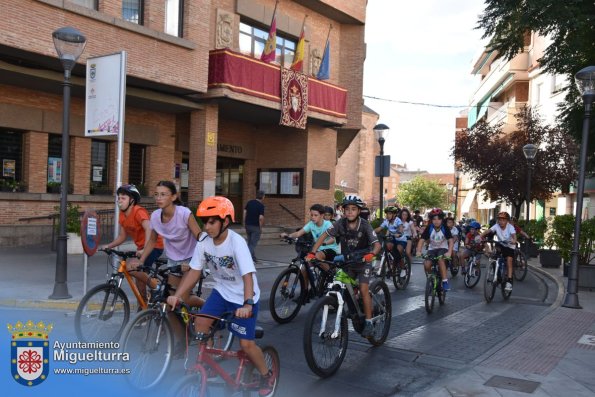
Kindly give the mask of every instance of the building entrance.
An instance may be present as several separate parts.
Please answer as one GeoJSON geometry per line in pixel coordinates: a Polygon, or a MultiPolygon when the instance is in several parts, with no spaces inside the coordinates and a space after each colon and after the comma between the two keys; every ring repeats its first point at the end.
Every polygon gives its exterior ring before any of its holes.
{"type": "Polygon", "coordinates": [[[222,157],[218,157],[217,161],[216,180],[216,184],[215,189],[216,195],[225,196],[233,203],[235,211],[235,222],[240,223],[242,222],[243,210],[242,202],[243,184],[243,176],[244,160],[240,159],[222,157]]]}

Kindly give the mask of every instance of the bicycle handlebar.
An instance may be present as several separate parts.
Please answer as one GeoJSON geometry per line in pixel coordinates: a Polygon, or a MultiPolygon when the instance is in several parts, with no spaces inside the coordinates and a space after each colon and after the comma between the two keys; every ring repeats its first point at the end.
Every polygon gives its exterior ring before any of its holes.
{"type": "Polygon", "coordinates": [[[126,259],[129,258],[137,257],[136,251],[119,251],[114,249],[108,248],[102,248],[98,250],[104,252],[109,255],[114,254],[121,257],[126,259]]]}

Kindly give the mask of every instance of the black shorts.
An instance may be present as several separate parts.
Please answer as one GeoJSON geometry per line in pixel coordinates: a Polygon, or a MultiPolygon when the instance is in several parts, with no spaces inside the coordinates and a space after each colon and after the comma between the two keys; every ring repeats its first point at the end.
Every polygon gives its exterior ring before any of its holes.
{"type": "Polygon", "coordinates": [[[509,257],[514,258],[515,250],[511,248],[502,246],[501,249],[501,251],[502,257],[506,258],[509,257]]]}
{"type": "Polygon", "coordinates": [[[371,277],[373,268],[372,263],[366,263],[359,265],[355,265],[349,266],[347,270],[347,274],[351,277],[358,280],[358,284],[368,284],[371,277]]]}
{"type": "Polygon", "coordinates": [[[325,260],[330,261],[332,261],[337,254],[337,253],[335,250],[331,249],[323,249],[325,250],[320,250],[320,252],[324,253],[325,257],[325,260]]]}

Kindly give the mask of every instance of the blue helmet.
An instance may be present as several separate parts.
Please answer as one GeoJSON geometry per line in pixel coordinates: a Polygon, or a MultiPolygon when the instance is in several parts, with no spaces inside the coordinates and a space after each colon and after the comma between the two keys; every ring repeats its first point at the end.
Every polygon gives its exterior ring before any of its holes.
{"type": "Polygon", "coordinates": [[[479,222],[473,221],[475,222],[471,222],[469,226],[471,227],[469,228],[479,229],[477,230],[481,229],[481,224],[480,226],[479,222]]]}

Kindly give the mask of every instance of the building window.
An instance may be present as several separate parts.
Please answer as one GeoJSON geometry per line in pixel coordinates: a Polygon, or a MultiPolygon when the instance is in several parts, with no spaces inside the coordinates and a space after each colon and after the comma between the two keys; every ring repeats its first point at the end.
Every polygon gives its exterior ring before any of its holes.
{"type": "Polygon", "coordinates": [[[80,6],[95,10],[98,10],[98,0],[71,0],[69,1],[80,6]]]}
{"type": "Polygon", "coordinates": [[[258,169],[258,182],[259,190],[264,191],[266,195],[270,196],[289,197],[302,197],[303,175],[303,169],[258,169]]]}
{"type": "Polygon", "coordinates": [[[165,33],[175,36],[182,37],[183,35],[183,18],[184,0],[166,0],[165,9],[165,33]]]}
{"type": "Polygon", "coordinates": [[[49,134],[48,141],[48,158],[47,181],[47,189],[48,193],[59,193],[60,189],[62,173],[62,135],[49,134]]]}
{"type": "Polygon", "coordinates": [[[108,148],[109,150],[108,142],[96,140],[92,140],[91,155],[91,194],[113,194],[109,189],[108,182],[108,148]]]}
{"type": "Polygon", "coordinates": [[[0,129],[0,159],[2,167],[2,173],[0,176],[0,191],[23,191],[22,180],[23,174],[22,170],[23,144],[23,134],[19,131],[0,129]]]}
{"type": "MultiPolygon", "coordinates": [[[[240,51],[251,56],[258,58],[261,56],[266,40],[268,37],[268,30],[265,30],[240,22],[240,36],[239,40],[240,46],[240,51]]],[[[277,34],[276,43],[276,53],[275,62],[289,68],[293,60],[296,46],[296,42],[285,38],[277,34]]]]}
{"type": "Polygon", "coordinates": [[[146,160],[146,145],[132,144],[130,145],[129,162],[129,175],[128,182],[135,185],[140,188],[144,189],[145,180],[146,160]]]}
{"type": "Polygon", "coordinates": [[[144,23],[143,18],[144,4],[143,0],[122,0],[122,18],[127,21],[141,25],[144,23]]]}

